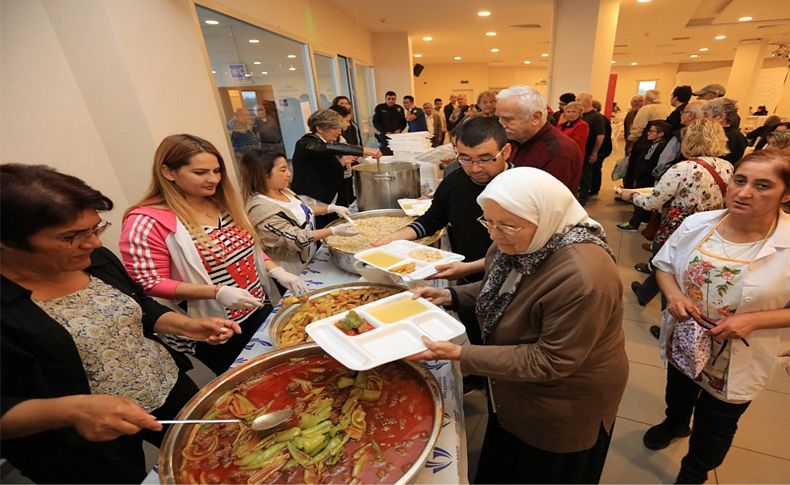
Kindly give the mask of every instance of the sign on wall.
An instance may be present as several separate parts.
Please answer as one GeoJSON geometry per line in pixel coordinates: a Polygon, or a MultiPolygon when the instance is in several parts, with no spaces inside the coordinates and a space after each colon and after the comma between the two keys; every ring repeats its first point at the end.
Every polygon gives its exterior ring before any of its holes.
{"type": "Polygon", "coordinates": [[[246,69],[244,64],[230,64],[229,67],[230,74],[233,79],[244,80],[247,76],[246,69]]]}

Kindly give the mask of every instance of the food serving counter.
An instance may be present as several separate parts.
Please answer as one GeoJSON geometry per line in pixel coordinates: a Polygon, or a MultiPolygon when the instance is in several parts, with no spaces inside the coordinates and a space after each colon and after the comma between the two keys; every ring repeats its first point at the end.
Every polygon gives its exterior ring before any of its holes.
{"type": "MultiPolygon", "coordinates": [[[[444,413],[441,431],[437,442],[421,472],[415,478],[415,483],[468,483],[467,472],[467,453],[462,400],[462,382],[458,365],[448,361],[426,361],[425,365],[435,376],[439,384],[444,403],[444,413]]],[[[310,290],[328,286],[358,281],[359,277],[342,270],[331,263],[329,253],[326,247],[321,247],[302,275],[303,279],[310,290]]],[[[238,365],[252,358],[275,349],[269,328],[279,307],[275,307],[274,311],[260,327],[233,365],[238,365]]],[[[158,471],[156,465],[153,470],[142,483],[149,484],[159,483],[158,471]]]]}

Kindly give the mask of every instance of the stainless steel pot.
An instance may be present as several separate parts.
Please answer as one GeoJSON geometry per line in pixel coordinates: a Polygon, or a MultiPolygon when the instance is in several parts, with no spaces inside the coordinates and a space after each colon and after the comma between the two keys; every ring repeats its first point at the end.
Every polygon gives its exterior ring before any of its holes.
{"type": "MultiPolygon", "coordinates": [[[[309,292],[304,295],[310,300],[331,293],[336,290],[349,289],[372,288],[383,288],[404,291],[408,288],[399,285],[364,282],[352,282],[327,286],[319,288],[309,292]]],[[[278,347],[281,347],[280,337],[284,324],[289,320],[290,316],[300,308],[301,303],[297,302],[281,307],[273,318],[269,326],[270,337],[272,342],[278,347]]]]}
{"type": "MultiPolygon", "coordinates": [[[[306,343],[276,350],[257,357],[219,376],[204,387],[185,405],[178,415],[176,419],[198,419],[204,416],[222,394],[234,388],[253,375],[287,362],[291,359],[323,354],[323,350],[314,343],[306,343]]],[[[440,387],[434,376],[422,365],[399,360],[399,365],[408,365],[415,369],[426,384],[432,396],[434,404],[434,420],[432,430],[424,448],[418,458],[397,483],[401,484],[410,483],[424,466],[439,437],[444,411],[440,387]]],[[[181,469],[183,459],[182,454],[192,430],[192,426],[171,426],[165,437],[160,451],[158,463],[160,484],[178,484],[177,471],[181,469]]]]}
{"type": "MultiPolygon", "coordinates": [[[[354,253],[347,252],[336,249],[327,244],[331,262],[341,269],[353,274],[361,274],[355,266],[356,259],[354,257],[354,253]]],[[[408,216],[400,209],[378,209],[352,214],[350,219],[361,219],[371,217],[403,217],[408,216]]],[[[418,242],[427,245],[436,245],[444,233],[444,228],[431,236],[424,238],[418,242]]],[[[344,219],[337,219],[326,226],[329,227],[346,222],[344,219]]]]}
{"type": "Polygon", "coordinates": [[[392,162],[377,164],[363,164],[353,167],[354,181],[357,194],[357,204],[361,212],[375,209],[398,208],[398,199],[405,198],[419,198],[421,189],[420,178],[420,168],[418,163],[410,162],[392,162]]]}

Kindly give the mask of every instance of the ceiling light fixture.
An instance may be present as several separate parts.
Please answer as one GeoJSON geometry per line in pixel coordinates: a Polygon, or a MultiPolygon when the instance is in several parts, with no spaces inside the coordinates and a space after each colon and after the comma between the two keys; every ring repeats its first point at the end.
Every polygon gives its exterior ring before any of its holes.
{"type": "Polygon", "coordinates": [[[287,69],[290,71],[294,71],[297,69],[293,66],[291,66],[287,69]]]}
{"type": "Polygon", "coordinates": [[[693,54],[688,57],[692,58],[697,58],[700,56],[697,54],[693,54]]]}
{"type": "Polygon", "coordinates": [[[256,44],[260,42],[260,40],[258,39],[249,39],[248,42],[254,44],[256,44]]]}
{"type": "Polygon", "coordinates": [[[421,54],[414,54],[414,57],[417,58],[421,58],[424,56],[421,54]]]}
{"type": "Polygon", "coordinates": [[[545,57],[544,58],[549,56],[549,54],[547,53],[541,53],[541,57],[545,57]]]}
{"type": "Polygon", "coordinates": [[[266,75],[269,73],[266,71],[262,71],[261,73],[262,75],[266,75]]]}
{"type": "Polygon", "coordinates": [[[211,71],[212,74],[216,74],[216,71],[214,70],[211,71]]]}
{"type": "Polygon", "coordinates": [[[631,66],[635,66],[639,64],[636,62],[631,62],[630,64],[631,66]]]}
{"type": "Polygon", "coordinates": [[[452,58],[454,59],[452,60],[456,60],[457,61],[462,59],[461,56],[456,56],[452,58]]]}
{"type": "Polygon", "coordinates": [[[478,11],[477,14],[478,16],[483,17],[487,17],[491,15],[491,12],[489,11],[478,11]]]}
{"type": "Polygon", "coordinates": [[[434,39],[430,36],[426,36],[421,39],[424,41],[431,41],[434,39]]]}
{"type": "Polygon", "coordinates": [[[611,60],[610,62],[611,64],[615,64],[617,62],[615,60],[611,60]]]}
{"type": "Polygon", "coordinates": [[[524,59],[523,64],[531,64],[531,61],[527,60],[525,60],[524,59]]]}
{"type": "Polygon", "coordinates": [[[637,0],[637,3],[648,3],[652,0],[637,0]]]}
{"type": "Polygon", "coordinates": [[[699,49],[700,52],[705,52],[709,51],[709,48],[705,47],[699,49]]]}
{"type": "Polygon", "coordinates": [[[484,35],[491,37],[498,35],[496,34],[498,33],[492,31],[490,32],[486,32],[486,34],[484,35]]]}
{"type": "Polygon", "coordinates": [[[297,56],[293,54],[289,54],[288,56],[287,54],[287,58],[291,59],[295,59],[297,56]]]}
{"type": "Polygon", "coordinates": [[[205,20],[204,23],[210,25],[217,25],[220,23],[216,20],[205,20]]]}
{"type": "Polygon", "coordinates": [[[738,21],[743,22],[747,22],[752,20],[754,19],[750,16],[746,16],[738,18],[738,21]]]}
{"type": "Polygon", "coordinates": [[[262,64],[261,63],[261,61],[254,61],[253,64],[258,65],[262,64]]]}
{"type": "Polygon", "coordinates": [[[718,35],[713,38],[716,40],[722,40],[726,39],[726,35],[718,35]]]}
{"type": "Polygon", "coordinates": [[[499,48],[492,48],[491,47],[490,52],[495,53],[501,52],[499,48]]]}

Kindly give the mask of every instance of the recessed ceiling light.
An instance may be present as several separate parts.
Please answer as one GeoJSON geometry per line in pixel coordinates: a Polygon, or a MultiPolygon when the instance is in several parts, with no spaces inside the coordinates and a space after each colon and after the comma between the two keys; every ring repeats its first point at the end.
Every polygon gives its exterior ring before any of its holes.
{"type": "Polygon", "coordinates": [[[532,64],[532,61],[524,61],[524,64],[532,64]]]}
{"type": "Polygon", "coordinates": [[[492,31],[490,32],[486,32],[486,34],[484,35],[491,37],[498,35],[496,34],[498,33],[492,31]]]}
{"type": "Polygon", "coordinates": [[[455,60],[460,60],[462,59],[461,56],[456,56],[452,58],[455,60]]]}
{"type": "Polygon", "coordinates": [[[414,57],[417,58],[421,58],[424,56],[421,54],[414,54],[414,57]]]}
{"type": "Polygon", "coordinates": [[[726,39],[726,35],[718,35],[713,38],[716,40],[721,40],[726,39]]]}
{"type": "Polygon", "coordinates": [[[709,51],[709,48],[705,47],[699,49],[700,52],[705,52],[709,51]]]}
{"type": "Polygon", "coordinates": [[[648,3],[652,0],[637,0],[637,3],[648,3]]]}
{"type": "Polygon", "coordinates": [[[697,54],[694,54],[690,55],[690,58],[697,58],[700,56],[697,54]]]}
{"type": "Polygon", "coordinates": [[[220,23],[216,20],[205,20],[204,23],[210,25],[217,25],[220,23]]]}
{"type": "Polygon", "coordinates": [[[266,71],[262,71],[261,73],[262,75],[266,75],[269,73],[266,71]]]}
{"type": "Polygon", "coordinates": [[[287,58],[291,59],[295,59],[297,56],[293,54],[289,54],[288,56],[287,54],[287,58]]]}
{"type": "Polygon", "coordinates": [[[421,39],[424,41],[431,41],[434,39],[430,36],[426,36],[421,39]]]}
{"type": "Polygon", "coordinates": [[[291,66],[287,69],[290,71],[295,71],[296,69],[295,67],[291,66]]]}
{"type": "Polygon", "coordinates": [[[258,39],[249,39],[248,42],[251,43],[256,44],[260,42],[260,40],[258,39]]]}
{"type": "Polygon", "coordinates": [[[245,73],[245,77],[252,77],[252,74],[250,73],[245,73]]]}
{"type": "Polygon", "coordinates": [[[630,65],[635,66],[639,64],[636,62],[631,62],[630,65]]]}
{"type": "Polygon", "coordinates": [[[477,14],[478,16],[483,17],[487,17],[491,15],[491,12],[489,11],[478,11],[477,14]]]}
{"type": "Polygon", "coordinates": [[[216,71],[214,70],[211,71],[212,74],[216,74],[216,71]]]}
{"type": "Polygon", "coordinates": [[[751,21],[753,18],[749,16],[746,16],[738,18],[738,21],[744,22],[751,21]]]}
{"type": "Polygon", "coordinates": [[[500,49],[498,48],[492,48],[489,50],[493,53],[497,53],[500,52],[500,49]]]}
{"type": "Polygon", "coordinates": [[[258,65],[262,64],[261,63],[261,61],[254,61],[253,64],[258,65]]]}
{"type": "Polygon", "coordinates": [[[611,60],[610,62],[611,64],[615,64],[617,62],[615,60],[611,60]]]}
{"type": "Polygon", "coordinates": [[[547,53],[541,53],[541,57],[547,57],[550,55],[547,53]]]}

